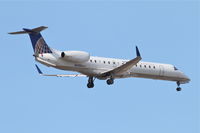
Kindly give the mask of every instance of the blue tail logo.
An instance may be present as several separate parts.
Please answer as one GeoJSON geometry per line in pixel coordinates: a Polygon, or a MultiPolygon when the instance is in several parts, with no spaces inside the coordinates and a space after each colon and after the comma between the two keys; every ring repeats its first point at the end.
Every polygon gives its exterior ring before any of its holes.
{"type": "Polygon", "coordinates": [[[35,46],[34,50],[36,55],[38,54],[47,53],[52,53],[52,52],[48,45],[47,45],[45,41],[42,37],[40,38],[39,38],[35,45],[35,46]]]}
{"type": "Polygon", "coordinates": [[[39,27],[37,28],[29,30],[31,29],[24,29],[26,28],[22,29],[26,32],[29,32],[29,35],[32,43],[33,49],[36,55],[44,53],[52,53],[51,49],[49,47],[46,43],[41,34],[40,35],[40,31],[44,30],[45,29],[47,28],[45,27],[39,27]]]}

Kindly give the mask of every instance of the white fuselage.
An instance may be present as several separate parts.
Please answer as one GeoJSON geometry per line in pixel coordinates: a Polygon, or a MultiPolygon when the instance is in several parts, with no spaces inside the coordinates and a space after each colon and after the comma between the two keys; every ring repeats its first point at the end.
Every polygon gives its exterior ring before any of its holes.
{"type": "MultiPolygon", "coordinates": [[[[107,79],[104,77],[99,77],[98,75],[113,69],[122,65],[126,63],[128,60],[119,59],[90,56],[90,57],[89,61],[82,63],[75,63],[64,60],[60,57],[60,53],[61,52],[57,51],[58,54],[52,54],[46,53],[48,54],[42,54],[37,57],[36,58],[37,61],[47,66],[50,66],[55,68],[64,70],[75,71],[86,75],[89,76],[97,77],[99,79],[107,79]]],[[[183,73],[175,67],[173,65],[167,64],[156,63],[148,62],[144,62],[140,61],[130,69],[126,72],[115,75],[114,76],[113,78],[119,78],[138,77],[143,78],[156,79],[174,81],[179,81],[181,84],[189,82],[189,78],[183,73]]]]}
{"type": "Polygon", "coordinates": [[[92,56],[87,52],[83,51],[60,51],[49,47],[40,33],[42,31],[48,27],[44,26],[41,26],[31,29],[23,28],[23,31],[11,32],[8,34],[28,34],[31,40],[32,45],[34,52],[35,60],[47,66],[53,67],[59,69],[79,72],[80,74],[43,74],[37,65],[35,65],[37,70],[40,75],[46,76],[69,77],[74,77],[87,76],[88,80],[87,87],[92,89],[94,86],[94,82],[95,78],[103,80],[108,80],[105,82],[109,85],[114,84],[114,79],[119,78],[138,77],[142,78],[157,79],[163,80],[174,81],[177,83],[177,91],[181,91],[180,84],[186,83],[191,80],[174,66],[169,64],[165,64],[148,62],[141,62],[142,57],[137,46],[136,47],[136,57],[130,60],[117,59],[113,58],[96,57],[92,56]]]}

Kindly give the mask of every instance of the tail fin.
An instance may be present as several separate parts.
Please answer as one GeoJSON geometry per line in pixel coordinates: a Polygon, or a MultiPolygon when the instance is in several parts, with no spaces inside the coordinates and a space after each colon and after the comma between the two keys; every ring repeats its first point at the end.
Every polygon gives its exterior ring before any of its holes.
{"type": "Polygon", "coordinates": [[[8,34],[29,34],[32,44],[35,55],[41,54],[44,53],[52,53],[51,49],[49,47],[46,43],[41,34],[39,33],[43,30],[49,27],[41,26],[33,29],[29,29],[23,28],[23,31],[11,32],[8,34]]]}

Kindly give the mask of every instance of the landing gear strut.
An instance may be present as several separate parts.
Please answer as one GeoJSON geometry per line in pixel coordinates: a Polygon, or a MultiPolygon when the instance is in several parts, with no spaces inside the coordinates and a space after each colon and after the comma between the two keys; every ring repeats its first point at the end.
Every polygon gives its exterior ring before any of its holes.
{"type": "Polygon", "coordinates": [[[93,77],[89,77],[87,87],[89,88],[93,88],[94,86],[94,81],[93,77]]]}
{"type": "Polygon", "coordinates": [[[106,81],[108,85],[112,85],[114,83],[114,79],[112,78],[111,78],[106,81]]]}
{"type": "Polygon", "coordinates": [[[175,89],[178,91],[181,91],[182,88],[180,87],[180,83],[181,82],[177,81],[177,86],[179,86],[175,89]]]}

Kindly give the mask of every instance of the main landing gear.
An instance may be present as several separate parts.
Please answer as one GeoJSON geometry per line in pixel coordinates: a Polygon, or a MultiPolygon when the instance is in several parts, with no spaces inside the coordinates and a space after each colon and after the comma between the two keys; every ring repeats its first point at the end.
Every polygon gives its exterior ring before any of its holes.
{"type": "MultiPolygon", "coordinates": [[[[87,87],[89,88],[93,88],[94,86],[94,82],[95,78],[93,77],[89,77],[88,80],[87,87]]],[[[112,77],[110,78],[106,81],[108,85],[110,85],[114,84],[114,79],[112,77]]]]}
{"type": "Polygon", "coordinates": [[[178,91],[181,91],[183,89],[180,87],[180,83],[181,82],[177,81],[177,86],[179,86],[175,89],[178,91]]]}
{"type": "Polygon", "coordinates": [[[93,88],[94,86],[94,78],[93,77],[89,77],[87,87],[89,88],[93,88]]]}

